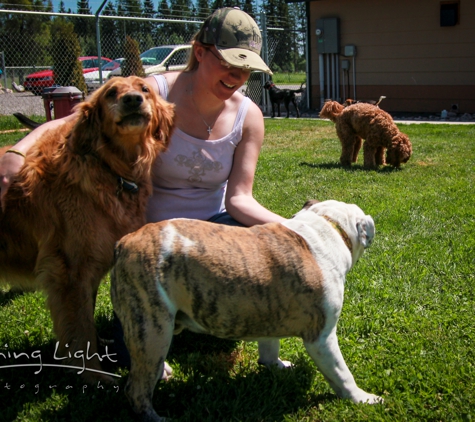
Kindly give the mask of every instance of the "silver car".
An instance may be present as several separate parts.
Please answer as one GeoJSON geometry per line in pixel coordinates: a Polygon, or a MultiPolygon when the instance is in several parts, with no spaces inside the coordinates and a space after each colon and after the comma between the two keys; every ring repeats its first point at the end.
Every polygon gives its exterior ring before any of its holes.
{"type": "MultiPolygon", "coordinates": [[[[166,71],[181,70],[186,67],[191,49],[191,44],[183,44],[181,45],[165,45],[152,48],[140,54],[146,76],[154,74],[159,74],[166,71]]],[[[121,67],[117,68],[109,73],[108,78],[116,76],[121,76],[121,69],[125,62],[122,62],[121,67]]]]}

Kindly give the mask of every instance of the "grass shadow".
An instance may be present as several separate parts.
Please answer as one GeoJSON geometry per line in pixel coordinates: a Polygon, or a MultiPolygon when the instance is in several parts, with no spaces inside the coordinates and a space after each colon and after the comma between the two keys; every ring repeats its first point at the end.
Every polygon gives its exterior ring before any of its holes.
{"type": "Polygon", "coordinates": [[[364,166],[359,164],[355,164],[351,166],[343,166],[338,163],[314,163],[303,162],[299,163],[299,167],[300,166],[318,169],[330,170],[337,169],[342,169],[348,172],[352,172],[363,171],[367,172],[390,173],[400,171],[402,170],[402,168],[398,168],[391,166],[384,166],[374,169],[365,168],[364,166]]]}
{"type": "MultiPolygon", "coordinates": [[[[159,415],[182,421],[222,421],[229,420],[252,421],[279,421],[284,420],[284,416],[309,405],[308,392],[314,383],[315,375],[317,371],[314,365],[310,364],[302,359],[296,365],[293,369],[285,370],[274,368],[269,369],[261,366],[251,372],[247,370],[237,373],[221,368],[204,369],[201,365],[195,365],[186,373],[185,380],[181,379],[159,384],[154,397],[154,407],[159,415]]],[[[329,399],[325,394],[320,397],[310,397],[311,402],[329,399]]]]}
{"type": "Polygon", "coordinates": [[[0,292],[0,306],[4,306],[13,301],[24,294],[24,292],[20,290],[13,290],[11,289],[5,292],[1,291],[0,292]]]}

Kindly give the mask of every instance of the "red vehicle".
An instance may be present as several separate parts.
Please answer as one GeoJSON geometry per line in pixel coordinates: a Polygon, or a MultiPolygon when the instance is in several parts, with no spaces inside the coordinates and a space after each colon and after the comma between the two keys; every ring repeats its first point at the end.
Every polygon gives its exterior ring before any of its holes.
{"type": "MultiPolygon", "coordinates": [[[[32,92],[36,95],[41,95],[44,88],[50,87],[55,84],[53,77],[53,72],[52,68],[44,70],[27,75],[23,85],[25,89],[32,92]]],[[[83,69],[83,74],[86,74],[90,72],[97,71],[99,67],[99,61],[97,56],[88,56],[84,57],[79,57],[78,60],[81,61],[83,69]]],[[[112,60],[108,58],[102,57],[101,61],[103,66],[107,62],[111,62],[112,60]]]]}

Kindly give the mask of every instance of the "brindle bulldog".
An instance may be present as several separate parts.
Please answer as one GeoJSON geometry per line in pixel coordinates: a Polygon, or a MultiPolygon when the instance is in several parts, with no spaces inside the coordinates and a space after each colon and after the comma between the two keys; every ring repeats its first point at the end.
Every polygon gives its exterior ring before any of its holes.
{"type": "Polygon", "coordinates": [[[160,421],[152,406],[153,389],[167,366],[165,361],[173,335],[185,329],[224,338],[259,341],[259,363],[287,367],[290,363],[279,359],[280,338],[296,336],[302,338],[307,351],[337,394],[354,402],[379,403],[382,399],[359,388],[344,360],[337,341],[336,326],[342,308],[345,276],[373,240],[375,232],[373,219],[355,205],[334,201],[309,201],[293,218],[281,223],[271,223],[248,228],[234,227],[187,219],[176,219],[148,225],[121,239],[116,248],[115,265],[111,274],[111,292],[113,306],[123,325],[126,343],[131,356],[131,368],[125,391],[134,410],[146,421],[160,421]]]}

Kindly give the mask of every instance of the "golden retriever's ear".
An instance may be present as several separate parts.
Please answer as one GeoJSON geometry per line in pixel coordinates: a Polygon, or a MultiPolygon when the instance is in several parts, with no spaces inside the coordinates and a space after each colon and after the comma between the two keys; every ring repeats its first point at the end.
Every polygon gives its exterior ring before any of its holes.
{"type": "Polygon", "coordinates": [[[78,119],[72,131],[68,141],[72,150],[79,155],[84,155],[95,149],[98,145],[95,145],[101,137],[101,106],[100,98],[104,90],[102,86],[100,89],[96,91],[84,101],[75,106],[74,110],[78,115],[78,119]]]}
{"type": "Polygon", "coordinates": [[[174,105],[166,101],[158,95],[155,95],[155,104],[154,109],[153,124],[151,125],[152,135],[155,140],[161,144],[160,151],[164,151],[168,146],[175,124],[175,109],[174,105]]]}

